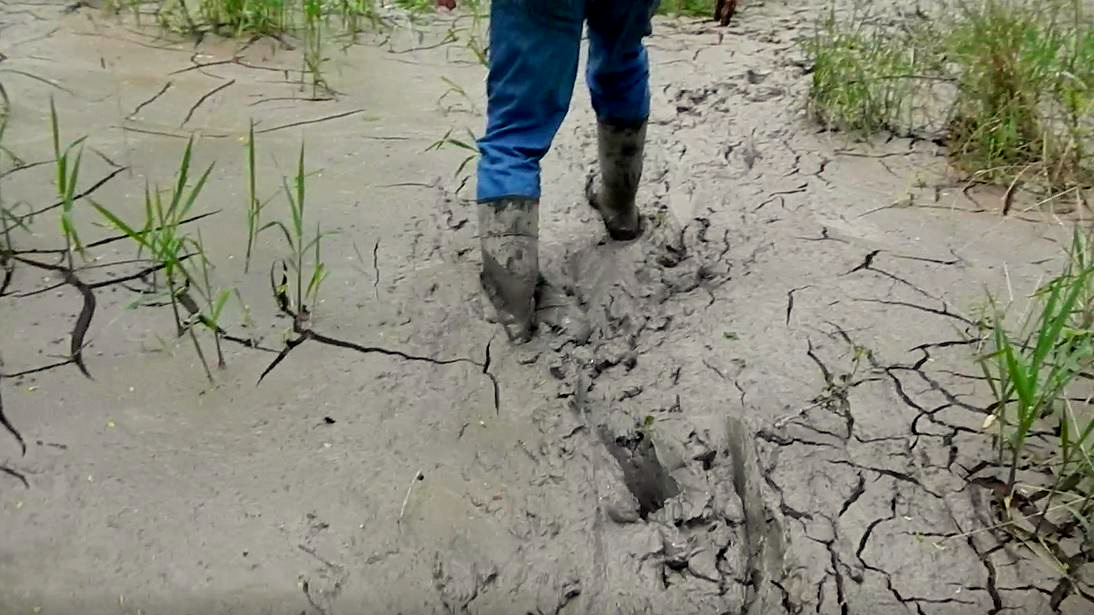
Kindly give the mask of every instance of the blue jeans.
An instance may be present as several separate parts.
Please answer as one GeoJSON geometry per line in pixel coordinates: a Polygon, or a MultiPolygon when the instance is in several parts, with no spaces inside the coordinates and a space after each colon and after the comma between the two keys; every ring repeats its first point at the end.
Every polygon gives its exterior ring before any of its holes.
{"type": "Polygon", "coordinates": [[[642,39],[651,33],[651,20],[661,0],[495,0],[491,3],[486,133],[477,143],[481,154],[477,167],[477,201],[488,202],[506,198],[540,199],[540,161],[547,153],[569,109],[577,73],[583,25],[588,24],[589,51],[586,80],[596,118],[604,123],[630,125],[647,120],[650,104],[648,57],[642,39]]]}

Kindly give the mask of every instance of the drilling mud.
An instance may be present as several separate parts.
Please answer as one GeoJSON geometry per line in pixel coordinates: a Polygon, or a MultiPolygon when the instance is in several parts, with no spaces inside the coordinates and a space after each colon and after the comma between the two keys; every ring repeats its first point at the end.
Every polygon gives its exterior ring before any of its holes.
{"type": "MultiPolygon", "coordinates": [[[[634,241],[612,242],[584,190],[597,158],[595,121],[583,87],[543,167],[540,311],[579,310],[573,319],[548,318],[529,344],[513,345],[484,316],[472,176],[459,148],[429,148],[448,131],[481,130],[483,70],[465,49],[438,43],[457,16],[330,50],[324,73],[332,94],[300,86],[300,52],[281,42],[175,39],[83,8],[8,1],[0,5],[0,77],[11,103],[2,157],[0,199],[19,213],[49,206],[55,200],[48,109],[53,96],[66,142],[87,134],[79,190],[127,220],[140,221],[145,185],[170,186],[187,139],[194,134],[194,169],[217,163],[194,211],[203,240],[221,283],[240,290],[253,326],[235,303],[223,320],[225,366],[210,384],[188,338],[177,339],[169,307],[135,307],[139,267],[82,269],[78,285],[25,261],[47,262],[63,245],[55,219],[43,214],[11,241],[19,253],[0,299],[0,392],[3,414],[23,440],[0,440],[0,614],[676,613],[682,615],[1088,613],[1092,600],[1028,552],[1000,542],[989,491],[974,479],[991,476],[989,443],[981,429],[990,397],[971,362],[972,315],[985,291],[1024,293],[1057,264],[1068,231],[1032,214],[999,216],[999,196],[961,189],[933,143],[897,139],[863,144],[819,133],[803,113],[809,76],[797,43],[809,35],[822,3],[741,2],[730,25],[660,18],[650,39],[654,101],[639,199],[644,231],[634,241]],[[270,291],[270,267],[286,253],[277,231],[263,232],[244,275],[249,120],[255,122],[261,197],[276,195],[305,141],[310,224],[321,223],[328,277],[307,320],[280,305],[270,291]],[[77,347],[90,379],[65,360],[89,296],[95,310],[77,347]]],[[[84,199],[74,215],[87,244],[114,235],[84,199]]],[[[106,264],[135,258],[132,243],[112,240],[94,251],[106,264]]],[[[280,196],[263,212],[266,221],[289,216],[280,196]]],[[[1090,582],[1089,564],[1072,574],[1090,582]]]]}

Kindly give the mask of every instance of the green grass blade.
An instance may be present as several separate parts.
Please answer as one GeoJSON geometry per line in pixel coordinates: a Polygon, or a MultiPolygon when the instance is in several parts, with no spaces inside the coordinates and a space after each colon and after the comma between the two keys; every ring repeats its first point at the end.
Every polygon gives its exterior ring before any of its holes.
{"type": "Polygon", "coordinates": [[[298,159],[298,165],[296,181],[296,210],[294,216],[294,223],[296,232],[298,237],[303,237],[303,224],[305,201],[305,183],[304,160],[305,148],[304,143],[301,143],[298,159]]]}
{"type": "Polygon", "coordinates": [[[295,252],[295,243],[291,233],[287,226],[280,221],[274,220],[262,226],[258,232],[261,232],[271,227],[280,229],[282,232],[290,248],[295,252]]]}
{"type": "Polygon", "coordinates": [[[200,177],[198,181],[192,189],[181,211],[177,214],[176,219],[182,220],[190,210],[204,187],[210,174],[214,167],[215,163],[212,163],[200,177]]]}
{"type": "Polygon", "coordinates": [[[63,212],[62,215],[66,228],[66,235],[77,250],[82,253],[83,248],[71,217],[71,212],[74,204],[77,185],[82,158],[83,149],[81,145],[73,164],[68,180],[68,184],[65,188],[63,212]]]}
{"type": "Polygon", "coordinates": [[[146,242],[145,235],[146,231],[139,232],[135,230],[115,214],[103,206],[93,199],[89,199],[92,206],[115,228],[142,246],[149,247],[146,242]]]}
{"type": "Polygon", "coordinates": [[[210,318],[214,324],[219,323],[220,317],[227,302],[232,295],[231,290],[223,289],[218,293],[211,309],[211,313],[210,318]]]}
{"type": "Polygon", "coordinates": [[[63,196],[63,189],[66,184],[65,175],[67,171],[67,161],[63,159],[60,146],[60,136],[58,116],[56,110],[53,96],[51,94],[50,99],[50,113],[52,140],[54,154],[56,166],[56,183],[59,196],[63,196]]]}
{"type": "Polygon", "coordinates": [[[188,181],[188,176],[192,152],[193,140],[193,136],[191,135],[184,150],[183,156],[180,162],[179,171],[175,189],[172,195],[172,199],[167,211],[169,217],[174,217],[188,181]]]}

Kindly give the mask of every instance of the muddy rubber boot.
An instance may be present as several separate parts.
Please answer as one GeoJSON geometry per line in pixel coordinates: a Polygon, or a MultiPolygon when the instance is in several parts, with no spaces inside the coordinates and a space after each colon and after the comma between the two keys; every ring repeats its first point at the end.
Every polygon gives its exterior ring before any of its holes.
{"type": "Polygon", "coordinates": [[[598,122],[599,183],[595,173],[590,174],[586,186],[586,199],[600,214],[610,237],[617,241],[625,241],[637,238],[641,232],[640,216],[635,202],[635,197],[642,174],[644,149],[647,123],[643,122],[627,126],[598,122]]]}
{"type": "Polygon", "coordinates": [[[536,284],[539,278],[538,245],[538,202],[530,199],[505,199],[497,201],[477,204],[482,264],[480,280],[484,292],[494,307],[496,321],[501,324],[512,341],[522,343],[531,340],[534,324],[536,284]]]}

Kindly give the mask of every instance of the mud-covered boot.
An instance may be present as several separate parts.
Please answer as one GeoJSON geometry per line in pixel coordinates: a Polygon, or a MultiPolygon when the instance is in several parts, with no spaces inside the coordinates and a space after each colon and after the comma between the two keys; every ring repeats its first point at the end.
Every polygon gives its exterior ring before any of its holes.
{"type": "Polygon", "coordinates": [[[482,264],[480,280],[484,292],[493,305],[496,320],[503,326],[512,342],[525,342],[531,339],[534,326],[535,292],[539,274],[538,247],[538,201],[529,199],[504,199],[498,201],[478,204],[478,216],[482,264]]]}
{"type": "Polygon", "coordinates": [[[610,237],[614,240],[623,241],[635,239],[641,234],[640,218],[635,199],[642,173],[646,128],[645,122],[628,125],[615,125],[598,121],[599,182],[596,173],[590,173],[586,186],[586,199],[600,213],[610,237]]]}

